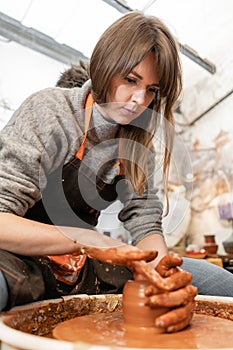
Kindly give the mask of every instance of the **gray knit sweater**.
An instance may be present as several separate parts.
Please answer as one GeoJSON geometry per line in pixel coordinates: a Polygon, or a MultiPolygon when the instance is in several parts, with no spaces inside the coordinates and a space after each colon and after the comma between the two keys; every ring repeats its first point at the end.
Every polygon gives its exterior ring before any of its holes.
{"type": "MultiPolygon", "coordinates": [[[[67,163],[80,147],[83,138],[84,128],[84,118],[83,109],[86,96],[91,88],[91,82],[87,81],[82,88],[65,89],[59,88],[51,88],[40,91],[27,98],[13,115],[9,122],[0,133],[0,211],[11,213],[22,216],[41,198],[41,194],[45,187],[47,174],[53,173],[59,165],[67,163]]],[[[133,245],[146,236],[155,233],[162,234],[161,224],[162,210],[162,205],[157,196],[157,189],[152,186],[146,196],[139,196],[135,192],[129,200],[125,200],[124,206],[119,215],[119,219],[123,222],[126,229],[131,233],[133,245]]],[[[97,154],[92,151],[83,158],[88,160],[88,166],[94,170],[98,168],[106,160],[117,158],[117,143],[112,141],[117,134],[120,125],[105,119],[99,114],[94,106],[87,142],[86,150],[96,150],[97,154]]],[[[106,172],[103,181],[111,183],[119,170],[113,168],[106,172]]]]}

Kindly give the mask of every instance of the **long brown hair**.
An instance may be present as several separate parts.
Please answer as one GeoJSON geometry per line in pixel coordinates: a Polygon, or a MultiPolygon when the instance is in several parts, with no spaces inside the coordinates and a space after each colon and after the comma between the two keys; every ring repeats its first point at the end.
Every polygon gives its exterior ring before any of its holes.
{"type": "MultiPolygon", "coordinates": [[[[127,76],[138,63],[151,51],[155,53],[155,62],[158,66],[160,91],[149,107],[155,112],[163,115],[165,119],[164,128],[164,137],[165,145],[163,166],[164,182],[164,186],[167,202],[167,211],[169,207],[168,205],[167,186],[171,153],[173,143],[174,133],[173,129],[174,123],[173,112],[174,106],[181,92],[182,82],[181,65],[176,41],[170,31],[162,21],[156,17],[152,16],[148,16],[139,11],[133,11],[124,15],[116,21],[102,34],[93,51],[90,61],[90,75],[92,82],[92,91],[94,99],[97,103],[106,103],[110,85],[112,79],[117,73],[123,77],[127,76]]],[[[152,139],[157,129],[157,118],[140,116],[143,127],[136,125],[128,125],[121,127],[120,136],[129,145],[123,149],[128,149],[129,156],[122,159],[125,175],[131,182],[137,192],[141,195],[144,190],[146,182],[146,167],[147,159],[144,152],[134,152],[132,140],[149,149],[152,145],[152,139]]]]}

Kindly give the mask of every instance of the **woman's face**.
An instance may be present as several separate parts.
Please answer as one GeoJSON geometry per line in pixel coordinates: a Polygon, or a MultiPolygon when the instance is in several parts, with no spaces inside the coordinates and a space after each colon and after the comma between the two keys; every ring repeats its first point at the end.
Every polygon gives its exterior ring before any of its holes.
{"type": "Polygon", "coordinates": [[[122,78],[121,76],[117,75],[111,80],[109,97],[107,103],[107,104],[97,106],[105,118],[113,121],[119,124],[124,125],[128,124],[139,116],[151,103],[155,97],[157,92],[159,89],[159,81],[158,77],[157,66],[155,63],[155,55],[151,52],[145,56],[145,57],[127,76],[122,78]]]}

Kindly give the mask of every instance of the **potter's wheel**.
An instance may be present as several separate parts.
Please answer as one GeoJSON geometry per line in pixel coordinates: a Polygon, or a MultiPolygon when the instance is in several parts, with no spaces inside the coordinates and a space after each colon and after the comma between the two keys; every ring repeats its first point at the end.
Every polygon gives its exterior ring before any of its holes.
{"type": "Polygon", "coordinates": [[[147,300],[145,296],[145,288],[151,284],[147,281],[129,281],[125,284],[122,297],[122,310],[118,312],[111,312],[92,314],[87,315],[68,320],[57,325],[53,331],[53,335],[56,339],[73,342],[80,342],[96,345],[103,345],[112,347],[137,348],[150,349],[155,346],[160,348],[171,349],[214,348],[233,348],[233,341],[232,336],[233,324],[231,320],[216,317],[208,315],[195,314],[189,326],[185,329],[179,332],[167,334],[164,329],[154,327],[154,321],[156,317],[169,311],[169,308],[159,307],[151,308],[145,304],[147,300]],[[218,332],[224,329],[223,333],[218,332]]]}
{"type": "Polygon", "coordinates": [[[232,336],[233,324],[231,320],[216,317],[208,315],[195,314],[189,326],[185,329],[179,332],[173,333],[165,333],[165,330],[154,326],[154,319],[158,316],[169,311],[169,309],[158,307],[152,309],[146,305],[145,289],[150,282],[144,281],[128,281],[124,287],[122,299],[122,310],[114,313],[110,312],[91,314],[68,320],[57,325],[53,331],[53,336],[57,339],[72,342],[81,342],[96,345],[103,345],[111,347],[137,348],[150,349],[155,346],[161,349],[183,349],[216,348],[233,348],[233,340],[232,336]]]}
{"type": "MultiPolygon", "coordinates": [[[[105,341],[106,335],[100,345],[90,343],[90,341],[84,342],[80,339],[74,343],[72,340],[60,340],[52,338],[52,331],[61,325],[63,321],[68,322],[69,319],[74,319],[81,318],[86,315],[103,315],[107,314],[116,315],[122,312],[122,295],[104,295],[96,296],[78,295],[48,301],[33,303],[25,306],[17,307],[6,313],[0,315],[0,336],[1,350],[84,350],[113,350],[133,349],[133,347],[106,345],[105,341]]],[[[195,313],[190,327],[180,332],[173,334],[156,334],[156,340],[151,347],[158,350],[162,348],[173,349],[182,348],[181,344],[177,342],[182,342],[184,348],[187,349],[203,348],[208,349],[233,349],[233,344],[226,343],[232,338],[233,322],[233,298],[225,297],[203,296],[197,295],[196,300],[195,313]],[[224,340],[217,345],[217,341],[220,337],[224,340]],[[218,323],[212,324],[212,320],[218,323]]],[[[139,332],[134,332],[135,338],[139,332]]],[[[147,334],[144,334],[144,338],[147,338],[147,334]]],[[[143,345],[141,349],[146,348],[143,345]]]]}

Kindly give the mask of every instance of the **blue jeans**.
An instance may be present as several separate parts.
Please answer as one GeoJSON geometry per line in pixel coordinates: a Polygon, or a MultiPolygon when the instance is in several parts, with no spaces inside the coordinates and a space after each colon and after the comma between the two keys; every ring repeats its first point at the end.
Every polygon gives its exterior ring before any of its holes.
{"type": "Polygon", "coordinates": [[[192,284],[198,288],[198,294],[207,295],[220,296],[224,296],[233,297],[233,274],[219,266],[213,264],[205,260],[188,258],[183,257],[182,269],[186,270],[191,273],[193,277],[192,284]]]}
{"type": "Polygon", "coordinates": [[[8,298],[8,293],[7,286],[5,278],[2,273],[0,269],[0,312],[6,307],[8,298]]]}

